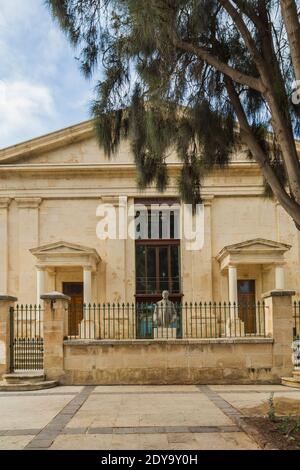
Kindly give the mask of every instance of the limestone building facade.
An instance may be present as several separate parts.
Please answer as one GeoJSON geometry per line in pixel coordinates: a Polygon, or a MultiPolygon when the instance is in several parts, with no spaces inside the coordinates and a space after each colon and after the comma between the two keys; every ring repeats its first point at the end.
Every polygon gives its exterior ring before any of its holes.
{"type": "Polygon", "coordinates": [[[159,300],[162,289],[169,289],[171,298],[181,301],[238,301],[242,299],[258,301],[264,292],[274,289],[291,289],[300,297],[300,238],[293,222],[277,202],[264,196],[263,180],[258,165],[246,159],[246,152],[240,151],[235,154],[228,168],[214,171],[205,178],[202,189],[204,210],[204,244],[201,250],[189,250],[185,241],[172,237],[168,240],[156,239],[100,239],[97,234],[99,219],[98,209],[100,204],[110,204],[118,212],[124,209],[135,212],[135,205],[153,203],[178,204],[178,216],[182,223],[182,208],[177,198],[176,179],[181,166],[175,155],[168,157],[170,180],[168,190],[162,195],[153,187],[141,193],[137,188],[135,168],[128,141],[122,142],[118,154],[108,161],[99,147],[93,132],[93,123],[89,121],[0,151],[0,292],[16,296],[20,303],[29,304],[39,303],[41,294],[52,291],[64,292],[76,301],[87,303],[153,301],[159,300]]]}

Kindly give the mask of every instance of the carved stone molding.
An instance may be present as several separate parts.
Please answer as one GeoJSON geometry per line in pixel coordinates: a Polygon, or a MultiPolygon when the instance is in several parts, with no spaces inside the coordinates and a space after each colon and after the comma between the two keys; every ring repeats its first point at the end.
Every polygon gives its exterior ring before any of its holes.
{"type": "Polygon", "coordinates": [[[15,198],[15,200],[19,208],[23,209],[27,209],[31,208],[32,209],[38,209],[42,202],[42,198],[29,198],[25,197],[23,198],[15,198]]]}

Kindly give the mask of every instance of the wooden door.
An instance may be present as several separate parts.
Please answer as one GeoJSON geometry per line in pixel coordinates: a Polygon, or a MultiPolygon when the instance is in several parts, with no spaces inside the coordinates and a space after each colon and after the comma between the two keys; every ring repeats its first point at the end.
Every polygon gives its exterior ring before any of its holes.
{"type": "Polygon", "coordinates": [[[252,334],[256,332],[256,307],[255,284],[255,280],[238,280],[238,308],[239,318],[244,322],[245,330],[245,334],[252,334]]]}
{"type": "Polygon", "coordinates": [[[69,305],[68,328],[69,336],[77,336],[79,333],[79,326],[83,318],[83,283],[75,282],[70,283],[65,282],[67,283],[63,283],[63,293],[71,298],[69,305]]]}

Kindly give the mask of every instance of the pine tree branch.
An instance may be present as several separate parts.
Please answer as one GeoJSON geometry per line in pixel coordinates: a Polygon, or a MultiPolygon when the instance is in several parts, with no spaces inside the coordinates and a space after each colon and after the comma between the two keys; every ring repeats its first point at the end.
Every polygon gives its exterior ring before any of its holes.
{"type": "Polygon", "coordinates": [[[255,137],[251,128],[237,92],[231,79],[225,78],[226,88],[232,105],[236,114],[241,130],[241,136],[244,143],[248,147],[261,169],[266,180],[269,184],[274,194],[280,203],[293,219],[298,228],[300,225],[300,207],[290,196],[282,185],[271,166],[268,158],[255,137]]]}
{"type": "Polygon", "coordinates": [[[261,30],[261,37],[265,52],[264,50],[265,59],[257,50],[254,41],[247,27],[239,13],[229,0],[219,0],[234,22],[244,41],[246,46],[251,54],[261,77],[261,81],[263,85],[262,93],[266,100],[270,108],[272,117],[272,125],[282,152],[285,166],[288,176],[290,188],[294,198],[300,205],[300,166],[292,128],[291,119],[285,108],[278,99],[278,92],[274,87],[274,79],[275,81],[275,86],[278,79],[282,88],[282,93],[286,96],[279,67],[277,63],[273,62],[277,60],[274,54],[272,38],[268,29],[268,22],[265,28],[261,30]]]}
{"type": "Polygon", "coordinates": [[[174,41],[174,45],[179,48],[185,51],[190,52],[194,54],[200,59],[206,62],[220,72],[226,75],[239,84],[247,86],[257,91],[262,92],[263,86],[261,82],[258,78],[245,74],[223,62],[216,56],[210,52],[203,48],[199,47],[187,42],[182,40],[176,39],[174,41]]]}
{"type": "Polygon", "coordinates": [[[234,22],[242,37],[244,41],[247,48],[251,54],[255,62],[259,69],[263,64],[263,59],[256,47],[256,45],[252,37],[250,32],[245,23],[242,17],[236,9],[229,0],[219,0],[220,3],[230,16],[234,22]]]}

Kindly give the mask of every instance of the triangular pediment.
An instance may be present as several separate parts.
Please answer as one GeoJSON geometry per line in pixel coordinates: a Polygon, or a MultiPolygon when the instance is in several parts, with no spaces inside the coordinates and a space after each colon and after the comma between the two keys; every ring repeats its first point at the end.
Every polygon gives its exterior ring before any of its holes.
{"type": "Polygon", "coordinates": [[[226,246],[220,251],[216,258],[221,264],[221,266],[225,267],[232,262],[233,263],[249,263],[249,262],[261,264],[265,264],[269,262],[282,262],[283,260],[284,253],[290,249],[291,245],[271,240],[259,238],[249,240],[226,246]]]}
{"type": "Polygon", "coordinates": [[[68,254],[73,255],[93,255],[99,257],[98,253],[94,248],[90,248],[82,245],[76,244],[71,243],[63,241],[57,242],[45,245],[35,248],[31,249],[30,251],[34,256],[38,257],[44,255],[68,254]]]}
{"type": "Polygon", "coordinates": [[[0,150],[0,171],[8,166],[13,167],[17,170],[25,165],[27,169],[35,170],[37,166],[44,171],[51,170],[53,166],[61,168],[67,167],[77,168],[83,165],[86,166],[94,165],[107,166],[107,165],[124,163],[133,165],[134,160],[129,141],[124,139],[114,157],[108,160],[103,149],[99,147],[94,128],[94,122],[90,120],[34,139],[0,150]]]}
{"type": "Polygon", "coordinates": [[[224,248],[229,252],[236,251],[241,251],[264,250],[272,250],[270,251],[276,250],[276,251],[280,250],[286,251],[290,249],[291,245],[286,244],[279,242],[261,238],[257,238],[235,244],[229,245],[224,248]]]}
{"type": "Polygon", "coordinates": [[[93,121],[87,121],[82,123],[41,136],[19,144],[2,149],[0,149],[0,164],[12,164],[32,161],[39,161],[39,156],[53,152],[53,153],[60,149],[76,145],[83,141],[87,141],[95,137],[93,121]]]}

